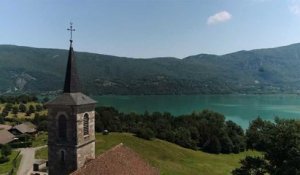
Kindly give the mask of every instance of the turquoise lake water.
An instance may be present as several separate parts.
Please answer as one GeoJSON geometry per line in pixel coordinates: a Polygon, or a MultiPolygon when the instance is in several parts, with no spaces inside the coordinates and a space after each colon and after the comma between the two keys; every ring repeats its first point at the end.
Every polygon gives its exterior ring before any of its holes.
{"type": "Polygon", "coordinates": [[[148,96],[94,96],[93,98],[98,101],[98,106],[112,106],[122,112],[129,113],[129,112],[144,113],[144,111],[153,112],[157,111],[160,112],[169,112],[175,115],[188,114],[194,111],[201,111],[204,109],[209,109],[224,114],[227,120],[232,120],[240,125],[244,128],[248,127],[250,121],[254,119],[258,116],[268,120],[273,120],[276,115],[282,118],[296,118],[300,119],[300,95],[150,95],[148,96]]]}

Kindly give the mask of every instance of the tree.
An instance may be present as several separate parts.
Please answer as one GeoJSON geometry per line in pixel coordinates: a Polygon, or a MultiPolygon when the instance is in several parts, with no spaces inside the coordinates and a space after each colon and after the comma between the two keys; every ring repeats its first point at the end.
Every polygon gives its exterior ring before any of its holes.
{"type": "Polygon", "coordinates": [[[39,104],[37,104],[36,107],[36,111],[39,112],[43,110],[43,107],[39,104]]]}
{"type": "Polygon", "coordinates": [[[18,115],[19,110],[17,106],[14,106],[12,109],[12,113],[16,115],[17,113],[18,115]]]}
{"type": "Polygon", "coordinates": [[[246,131],[247,147],[249,149],[255,149],[259,151],[264,151],[268,149],[267,144],[270,142],[269,137],[270,132],[271,134],[271,129],[275,126],[269,121],[265,121],[258,117],[258,118],[254,120],[250,123],[249,127],[246,131]]]}
{"type": "Polygon", "coordinates": [[[32,113],[28,110],[29,111],[26,111],[25,115],[28,116],[32,115],[30,114],[32,113]]]}
{"type": "Polygon", "coordinates": [[[263,158],[257,157],[253,157],[247,156],[245,159],[240,162],[242,165],[241,167],[234,170],[232,172],[233,175],[265,175],[267,172],[267,164],[263,158]]]}
{"type": "MultiPolygon", "coordinates": [[[[270,124],[265,125],[266,121],[259,121],[261,128],[258,130],[251,131],[253,135],[252,135],[248,141],[248,144],[253,145],[252,142],[257,143],[264,143],[263,147],[258,148],[263,148],[264,154],[263,158],[267,165],[266,170],[268,174],[273,175],[282,175],[299,174],[300,172],[300,122],[295,120],[286,120],[275,118],[275,124],[269,125],[270,124]],[[258,136],[257,140],[263,138],[263,140],[258,140],[258,141],[254,139],[254,135],[258,136]]],[[[257,162],[253,161],[247,161],[249,167],[255,167],[257,162]]]]}
{"type": "Polygon", "coordinates": [[[207,141],[203,146],[203,150],[207,152],[212,153],[219,154],[221,152],[222,148],[221,144],[219,140],[216,136],[212,136],[211,138],[207,140],[207,141]]]}
{"type": "Polygon", "coordinates": [[[35,109],[33,105],[31,105],[30,104],[29,109],[28,111],[30,112],[30,114],[35,112],[35,109]]]}
{"type": "Polygon", "coordinates": [[[155,137],[154,132],[149,128],[140,128],[136,134],[136,136],[147,140],[150,140],[155,137]]]}
{"type": "Polygon", "coordinates": [[[7,111],[11,111],[13,106],[11,103],[7,103],[5,106],[5,107],[7,111]]]}
{"type": "Polygon", "coordinates": [[[222,146],[221,152],[226,154],[231,153],[233,152],[233,148],[234,146],[230,138],[226,135],[225,134],[222,138],[221,136],[220,142],[222,146]]]}
{"type": "Polygon", "coordinates": [[[2,146],[1,151],[2,156],[5,157],[9,156],[11,153],[11,147],[8,145],[6,144],[2,146]]]}
{"type": "Polygon", "coordinates": [[[19,111],[25,113],[27,110],[27,108],[25,104],[21,103],[19,106],[19,111]]]}

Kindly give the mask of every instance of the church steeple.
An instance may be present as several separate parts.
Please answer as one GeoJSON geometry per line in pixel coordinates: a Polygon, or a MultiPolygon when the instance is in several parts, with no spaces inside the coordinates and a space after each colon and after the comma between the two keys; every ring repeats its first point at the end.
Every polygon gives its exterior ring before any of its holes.
{"type": "Polygon", "coordinates": [[[79,78],[76,66],[76,61],[72,43],[72,32],[76,29],[72,29],[72,23],[69,29],[71,33],[70,45],[68,59],[65,81],[63,92],[64,92],[51,101],[45,104],[48,109],[48,171],[48,175],[68,175],[72,172],[81,167],[89,160],[95,158],[95,111],[96,101],[81,92],[79,78]]]}
{"type": "Polygon", "coordinates": [[[67,67],[66,71],[64,87],[63,93],[74,93],[79,92],[81,91],[79,78],[76,67],[76,61],[74,52],[72,44],[73,43],[72,36],[72,32],[76,30],[75,29],[74,30],[71,22],[70,24],[70,28],[66,29],[69,30],[71,35],[70,42],[70,46],[69,50],[67,67]]]}
{"type": "Polygon", "coordinates": [[[70,45],[68,59],[67,67],[66,71],[64,87],[63,92],[66,93],[74,93],[79,92],[81,91],[79,78],[76,67],[76,61],[74,52],[72,44],[72,40],[69,41],[71,42],[70,45]]]}

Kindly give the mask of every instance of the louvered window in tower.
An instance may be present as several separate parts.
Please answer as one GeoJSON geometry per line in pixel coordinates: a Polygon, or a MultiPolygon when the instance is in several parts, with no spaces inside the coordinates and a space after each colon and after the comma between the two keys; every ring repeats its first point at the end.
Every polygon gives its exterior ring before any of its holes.
{"type": "Polygon", "coordinates": [[[89,115],[87,114],[84,115],[83,127],[84,131],[84,135],[88,135],[89,133],[89,115]]]}

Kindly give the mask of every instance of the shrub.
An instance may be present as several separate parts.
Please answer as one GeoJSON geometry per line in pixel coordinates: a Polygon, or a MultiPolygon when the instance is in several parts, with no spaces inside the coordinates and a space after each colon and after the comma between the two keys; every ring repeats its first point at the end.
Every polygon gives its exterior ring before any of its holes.
{"type": "Polygon", "coordinates": [[[151,140],[155,136],[153,131],[149,128],[141,128],[137,131],[136,136],[144,139],[151,140]]]}
{"type": "Polygon", "coordinates": [[[8,145],[6,144],[2,146],[1,151],[2,156],[5,157],[9,156],[11,153],[11,147],[8,145]]]}
{"type": "Polygon", "coordinates": [[[12,143],[10,144],[12,148],[20,148],[31,147],[32,146],[32,142],[30,141],[26,141],[28,142],[20,142],[12,143]]]}

